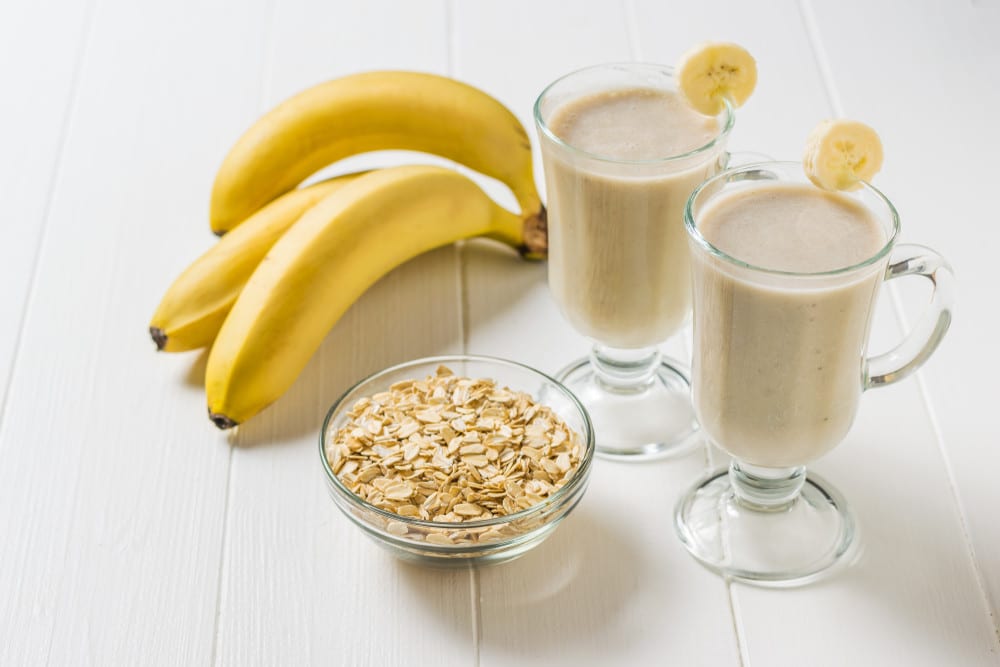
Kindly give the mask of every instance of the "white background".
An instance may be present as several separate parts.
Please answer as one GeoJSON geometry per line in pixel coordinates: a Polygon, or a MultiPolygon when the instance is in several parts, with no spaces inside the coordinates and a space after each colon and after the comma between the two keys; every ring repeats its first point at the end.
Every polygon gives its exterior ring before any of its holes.
{"type": "MultiPolygon", "coordinates": [[[[1000,226],[997,210],[1000,88],[1000,4],[991,0],[700,2],[415,1],[203,0],[4,3],[0,14],[0,665],[127,665],[997,665],[1000,594],[1000,459],[997,266],[1000,226]],[[883,136],[887,158],[877,182],[902,212],[904,241],[930,244],[951,259],[959,277],[960,303],[950,337],[918,378],[866,395],[850,437],[814,468],[843,491],[861,519],[866,549],[855,568],[823,584],[785,592],[730,585],[694,564],[672,534],[671,514],[676,498],[695,478],[725,461],[703,449],[682,460],[637,466],[598,461],[586,499],[549,540],[519,561],[491,569],[445,573],[399,564],[372,544],[335,511],[322,486],[315,439],[323,412],[350,383],[389,364],[429,354],[465,351],[506,356],[553,372],[587,348],[554,309],[544,271],[484,242],[446,248],[412,261],[381,281],[339,322],[290,393],[232,436],[217,432],[204,415],[203,354],[157,355],[144,330],[161,294],[183,267],[212,244],[206,209],[213,175],[227,149],[257,116],[287,96],[322,80],[365,69],[406,68],[449,74],[494,93],[529,126],[533,98],[554,77],[587,64],[635,59],[669,63],[703,39],[730,39],[746,45],[759,61],[760,87],[738,116],[731,146],[795,160],[811,127],[822,118],[843,114],[871,123],[883,136]]],[[[876,351],[890,347],[920,311],[928,295],[917,280],[883,293],[872,343],[876,351]]],[[[341,168],[395,163],[405,156],[384,154],[352,160],[341,168]]],[[[510,195],[492,183],[489,190],[507,204],[510,195]]]]}

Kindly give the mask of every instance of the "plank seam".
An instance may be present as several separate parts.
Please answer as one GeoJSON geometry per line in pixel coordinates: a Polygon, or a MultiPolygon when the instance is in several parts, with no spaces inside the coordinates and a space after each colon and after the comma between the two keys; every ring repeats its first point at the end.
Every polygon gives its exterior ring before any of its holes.
{"type": "MultiPolygon", "coordinates": [[[[220,550],[216,597],[216,607],[214,617],[214,628],[210,658],[210,664],[214,665],[218,664],[219,656],[218,651],[222,629],[222,596],[228,571],[227,563],[228,547],[231,518],[232,496],[234,492],[232,481],[234,462],[234,454],[239,438],[239,428],[227,437],[229,450],[226,469],[225,500],[223,511],[223,523],[220,550]]],[[[271,0],[263,13],[265,17],[263,60],[261,64],[261,77],[257,109],[262,112],[270,96],[274,56],[274,26],[276,22],[278,7],[278,0],[271,0]]]]}
{"type": "Polygon", "coordinates": [[[482,628],[481,601],[479,571],[474,565],[470,569],[470,592],[472,612],[473,656],[473,663],[474,667],[480,667],[481,626],[482,628]]]}
{"type": "MultiPolygon", "coordinates": [[[[71,491],[69,495],[73,500],[59,571],[59,599],[62,600],[62,587],[66,574],[66,566],[69,562],[75,530],[81,519],[81,506],[78,501],[80,485],[84,475],[84,466],[81,461],[76,467],[71,491]]],[[[100,354],[90,354],[87,360],[85,377],[87,378],[84,396],[96,396],[101,375],[95,367],[100,365],[100,354]]],[[[114,285],[121,268],[121,254],[119,250],[121,243],[121,224],[107,255],[112,258],[112,262],[109,283],[114,285]]],[[[104,340],[108,325],[112,318],[110,312],[113,308],[112,299],[106,298],[103,304],[102,315],[97,322],[97,341],[104,340]]],[[[83,426],[80,436],[81,443],[88,441],[92,432],[92,424],[89,420],[83,426]]],[[[53,617],[53,628],[58,627],[60,615],[65,609],[61,605],[56,607],[53,617]]],[[[55,633],[49,639],[45,664],[49,664],[55,633]]]]}
{"type": "Polygon", "coordinates": [[[457,24],[457,15],[458,11],[457,0],[446,0],[444,8],[445,22],[445,27],[447,38],[447,49],[446,58],[447,74],[452,77],[457,77],[459,73],[458,58],[459,46],[457,24]]]}
{"type": "MultiPolygon", "coordinates": [[[[1000,643],[1000,622],[991,602],[981,567],[977,558],[963,504],[958,490],[953,468],[945,447],[943,434],[922,372],[917,372],[915,376],[919,395],[930,424],[938,452],[943,462],[950,492],[956,508],[965,548],[989,623],[994,631],[994,639],[1000,643]]],[[[800,12],[824,87],[827,93],[832,111],[839,117],[844,116],[842,102],[836,89],[828,55],[823,45],[817,21],[810,0],[799,0],[800,12]]],[[[890,306],[902,332],[909,331],[908,320],[896,285],[888,284],[890,306]]]]}
{"type": "MultiPolygon", "coordinates": [[[[958,513],[960,526],[977,584],[980,590],[982,601],[988,616],[988,621],[992,627],[996,648],[1000,649],[1000,619],[994,606],[987,589],[985,578],[976,553],[968,523],[964,506],[959,495],[954,471],[950,458],[946,453],[943,435],[936,412],[932,406],[923,372],[918,372],[915,376],[921,398],[928,416],[938,449],[942,458],[952,494],[958,513]]],[[[901,312],[901,306],[897,302],[897,307],[901,312]]]]}
{"type": "Polygon", "coordinates": [[[82,78],[83,66],[88,52],[97,13],[97,0],[90,0],[85,11],[84,29],[75,53],[75,58],[70,87],[70,94],[60,126],[56,154],[45,196],[45,203],[41,217],[41,226],[34,249],[30,275],[21,310],[9,371],[0,400],[0,430],[5,423],[9,403],[9,399],[23,343],[27,317],[36,287],[42,251],[48,236],[49,219],[62,168],[72,120],[79,101],[80,82],[82,78]]]}
{"type": "MultiPolygon", "coordinates": [[[[470,326],[469,315],[469,298],[467,286],[467,262],[466,243],[461,240],[455,243],[456,280],[458,285],[458,303],[461,353],[467,354],[469,350],[469,330],[470,326]]],[[[456,23],[457,7],[456,0],[445,0],[444,9],[447,51],[446,52],[446,71],[449,76],[457,78],[459,69],[457,63],[458,43],[456,23]]]]}
{"type": "Polygon", "coordinates": [[[821,39],[818,25],[809,0],[799,0],[799,8],[804,27],[824,89],[827,95],[830,107],[836,117],[843,117],[843,105],[835,86],[832,70],[829,64],[829,58],[821,39]]]}
{"type": "MultiPolygon", "coordinates": [[[[631,58],[637,62],[643,62],[639,24],[634,0],[625,0],[623,4],[624,13],[631,58]]],[[[738,651],[739,667],[744,667],[748,662],[746,656],[746,649],[734,594],[730,580],[724,582],[726,593],[726,599],[738,651]]],[[[690,327],[686,327],[681,333],[685,362],[690,365],[693,351],[692,334],[690,327]]],[[[703,447],[704,467],[706,474],[710,474],[715,467],[710,444],[706,438],[702,437],[703,447]]]]}
{"type": "MultiPolygon", "coordinates": [[[[60,127],[57,151],[48,188],[42,216],[42,225],[34,251],[32,270],[24,300],[9,374],[2,398],[4,403],[0,408],[0,431],[5,423],[13,383],[23,342],[28,312],[35,292],[42,251],[48,235],[50,215],[62,168],[73,116],[77,107],[84,66],[92,37],[97,14],[97,0],[92,0],[85,11],[84,27],[75,55],[75,62],[71,80],[70,95],[60,127]]],[[[73,509],[63,550],[64,565],[70,549],[70,538],[76,519],[77,503],[73,502],[73,509]]],[[[59,613],[58,608],[53,616],[50,636],[46,648],[45,663],[49,665],[59,613]]],[[[77,469],[71,496],[77,498],[82,469],[77,469]]],[[[61,593],[62,585],[62,576],[57,586],[61,593]]],[[[102,319],[101,328],[106,323],[102,319]]]]}
{"type": "MultiPolygon", "coordinates": [[[[966,516],[966,512],[959,493],[956,478],[950,458],[944,445],[944,436],[935,410],[930,399],[930,395],[923,371],[918,371],[914,376],[920,398],[931,426],[936,446],[942,460],[952,498],[957,510],[960,528],[984,609],[987,614],[997,648],[1000,648],[1000,619],[990,597],[983,572],[977,556],[966,516]]],[[[902,331],[907,333],[911,328],[896,284],[888,285],[893,312],[902,331]]]]}
{"type": "Polygon", "coordinates": [[[738,609],[739,606],[736,597],[736,592],[734,589],[732,580],[726,579],[725,584],[733,628],[733,630],[737,638],[739,667],[748,667],[750,662],[746,644],[744,638],[744,631],[740,620],[741,616],[738,609]]]}
{"type": "Polygon", "coordinates": [[[630,56],[634,62],[643,62],[640,38],[640,34],[635,4],[635,0],[625,0],[623,6],[626,28],[630,51],[630,56]]]}
{"type": "Polygon", "coordinates": [[[470,301],[467,287],[468,277],[468,261],[465,241],[459,241],[456,245],[456,269],[459,286],[458,302],[461,340],[461,350],[464,355],[469,352],[470,332],[470,301]]]}
{"type": "MultiPolygon", "coordinates": [[[[458,302],[461,352],[466,355],[469,351],[470,329],[467,256],[465,240],[455,243],[456,277],[458,284],[458,302]]],[[[473,565],[468,571],[473,654],[473,666],[479,667],[480,663],[482,614],[481,609],[479,572],[473,565]]],[[[457,15],[458,9],[457,0],[444,0],[445,27],[447,39],[446,70],[448,76],[458,78],[459,74],[458,57],[459,47],[457,23],[457,15]]]]}
{"type": "Polygon", "coordinates": [[[225,501],[223,513],[223,527],[219,552],[219,565],[215,600],[216,606],[214,617],[215,628],[213,634],[212,648],[210,658],[210,664],[214,665],[218,664],[218,649],[221,630],[222,597],[227,569],[226,565],[228,551],[227,546],[229,535],[229,522],[232,491],[231,479],[232,475],[234,443],[229,441],[229,448],[225,486],[225,501]]]}

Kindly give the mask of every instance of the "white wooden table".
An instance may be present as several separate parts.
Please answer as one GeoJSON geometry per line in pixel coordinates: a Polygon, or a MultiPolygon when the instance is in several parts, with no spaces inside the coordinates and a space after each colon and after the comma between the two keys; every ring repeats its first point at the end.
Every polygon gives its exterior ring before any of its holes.
{"type": "MultiPolygon", "coordinates": [[[[1000,665],[1000,435],[998,249],[1000,6],[995,0],[701,2],[503,0],[499,1],[110,0],[40,1],[0,5],[0,665],[1000,665]],[[636,466],[597,461],[590,490],[576,511],[545,544],[516,562],[480,571],[440,572],[399,564],[338,515],[323,489],[315,443],[322,414],[349,383],[386,365],[424,355],[465,351],[512,357],[552,372],[587,348],[554,309],[544,271],[482,242],[446,248],[406,264],[374,287],[335,328],[292,391],[231,437],[207,421],[201,379],[205,356],[155,354],[144,327],[163,290],[185,265],[214,242],[205,219],[212,176],[227,148],[259,114],[290,94],[321,80],[368,68],[409,68],[449,74],[488,90],[512,108],[530,128],[533,98],[554,77],[585,64],[636,59],[672,63],[688,46],[707,38],[738,40],[757,56],[761,83],[739,115],[731,146],[795,159],[814,122],[840,113],[867,121],[882,133],[888,158],[878,183],[902,211],[905,241],[928,243],[950,258],[959,276],[960,306],[949,339],[916,379],[866,395],[849,439],[814,467],[844,492],[860,518],[866,550],[854,568],[823,584],[783,592],[727,583],[695,564],[673,535],[670,513],[680,492],[723,458],[704,449],[684,459],[636,466]]],[[[880,302],[874,348],[887,348],[920,310],[927,294],[907,280],[880,302]]],[[[351,160],[347,167],[391,164],[404,156],[383,154],[351,160]]],[[[683,341],[666,348],[685,355],[683,341]]]]}

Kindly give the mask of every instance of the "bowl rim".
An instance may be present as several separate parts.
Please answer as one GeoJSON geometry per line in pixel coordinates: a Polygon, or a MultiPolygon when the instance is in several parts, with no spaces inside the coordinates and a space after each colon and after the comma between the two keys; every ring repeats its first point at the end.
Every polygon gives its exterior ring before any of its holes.
{"type": "MultiPolygon", "coordinates": [[[[545,373],[526,364],[489,355],[454,354],[425,357],[396,364],[369,375],[350,386],[329,408],[323,422],[318,440],[320,459],[326,476],[338,493],[350,502],[385,518],[412,526],[449,531],[505,525],[538,514],[551,507],[558,507],[566,498],[571,498],[581,486],[585,488],[594,456],[596,446],[594,431],[589,414],[576,395],[557,380],[545,373]],[[326,456],[325,443],[331,421],[349,395],[362,385],[385,375],[411,367],[428,364],[442,364],[468,361],[481,362],[517,368],[527,371],[550,383],[569,400],[583,417],[585,446],[579,465],[571,479],[562,487],[542,502],[512,514],[472,522],[438,522],[399,515],[372,505],[348,489],[331,469],[326,456]]],[[[468,545],[454,545],[463,548],[468,545]]]]}

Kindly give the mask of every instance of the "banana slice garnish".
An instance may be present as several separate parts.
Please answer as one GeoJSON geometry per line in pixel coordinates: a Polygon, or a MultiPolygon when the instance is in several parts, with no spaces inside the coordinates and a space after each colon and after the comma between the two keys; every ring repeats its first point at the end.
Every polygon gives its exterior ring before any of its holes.
{"type": "Polygon", "coordinates": [[[823,121],[809,134],[803,158],[803,167],[810,180],[819,187],[828,190],[853,190],[860,187],[862,181],[868,181],[880,170],[883,160],[883,148],[879,137],[875,130],[861,122],[844,119],[823,121]]]}
{"type": "Polygon", "coordinates": [[[695,47],[683,55],[677,67],[677,82],[680,91],[693,109],[704,115],[715,116],[723,111],[727,98],[734,107],[740,107],[750,96],[754,90],[757,79],[756,62],[746,49],[734,43],[708,42],[695,47]]]}

